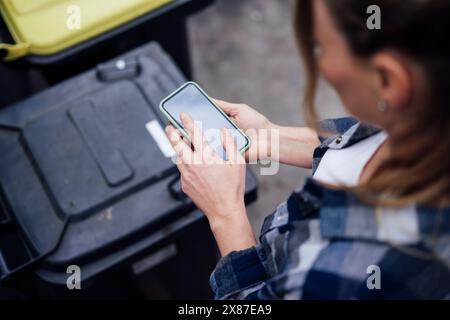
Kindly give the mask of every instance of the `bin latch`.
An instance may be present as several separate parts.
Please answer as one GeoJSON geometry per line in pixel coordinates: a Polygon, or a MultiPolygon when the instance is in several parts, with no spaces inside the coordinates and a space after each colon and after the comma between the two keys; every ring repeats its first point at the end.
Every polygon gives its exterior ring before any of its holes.
{"type": "Polygon", "coordinates": [[[140,67],[139,62],[135,59],[119,59],[111,63],[99,64],[96,69],[98,80],[105,82],[111,82],[124,79],[134,78],[138,76],[140,72],[140,67]]]}

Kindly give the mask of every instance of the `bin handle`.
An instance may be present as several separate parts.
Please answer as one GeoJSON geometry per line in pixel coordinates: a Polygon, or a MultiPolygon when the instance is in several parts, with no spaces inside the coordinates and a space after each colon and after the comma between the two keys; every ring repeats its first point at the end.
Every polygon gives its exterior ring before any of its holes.
{"type": "Polygon", "coordinates": [[[4,43],[0,43],[0,57],[5,61],[10,61],[15,60],[24,56],[28,54],[30,49],[30,44],[28,43],[10,44],[4,43]]]}
{"type": "Polygon", "coordinates": [[[2,198],[2,195],[0,191],[0,232],[1,234],[2,230],[7,228],[10,227],[11,221],[11,220],[8,214],[7,213],[6,207],[2,198]]]}

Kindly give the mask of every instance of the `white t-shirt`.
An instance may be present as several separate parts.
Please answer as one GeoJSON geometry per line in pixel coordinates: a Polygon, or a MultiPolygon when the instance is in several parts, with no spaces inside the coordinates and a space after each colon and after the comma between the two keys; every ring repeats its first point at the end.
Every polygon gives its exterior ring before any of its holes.
{"type": "Polygon", "coordinates": [[[381,131],[380,132],[356,143],[346,148],[340,149],[328,149],[322,158],[313,176],[316,180],[326,183],[338,185],[354,186],[358,184],[359,178],[365,165],[370,159],[387,137],[386,132],[381,131]]]}

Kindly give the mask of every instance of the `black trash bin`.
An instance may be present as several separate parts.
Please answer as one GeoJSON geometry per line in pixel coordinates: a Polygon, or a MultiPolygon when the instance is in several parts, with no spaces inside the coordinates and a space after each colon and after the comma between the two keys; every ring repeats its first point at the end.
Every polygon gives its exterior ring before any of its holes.
{"type": "MultiPolygon", "coordinates": [[[[111,296],[111,287],[116,289],[137,275],[148,280],[143,286],[150,290],[158,282],[162,298],[209,298],[208,277],[216,262],[217,251],[207,224],[203,216],[180,190],[178,171],[164,150],[163,127],[165,122],[159,112],[158,105],[161,99],[186,80],[172,60],[157,43],[151,43],[95,68],[1,111],[0,116],[0,233],[0,275],[3,286],[12,286],[23,277],[35,274],[50,297],[89,296],[89,292],[99,296],[111,296]],[[66,283],[69,276],[68,268],[74,265],[81,269],[82,290],[68,290],[66,283]],[[108,281],[108,290],[102,280],[112,275],[114,282],[108,281]]],[[[247,177],[246,202],[255,201],[257,185],[255,177],[249,171],[247,177]]]]}

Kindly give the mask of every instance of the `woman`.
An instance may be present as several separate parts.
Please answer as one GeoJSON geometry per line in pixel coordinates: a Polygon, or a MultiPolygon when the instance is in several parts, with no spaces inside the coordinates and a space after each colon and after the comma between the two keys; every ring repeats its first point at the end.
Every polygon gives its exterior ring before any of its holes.
{"type": "MultiPolygon", "coordinates": [[[[223,257],[211,276],[210,282],[216,297],[222,299],[277,299],[450,298],[450,135],[450,45],[450,2],[443,0],[366,1],[362,0],[300,0],[297,7],[296,28],[309,79],[305,100],[309,122],[315,124],[313,105],[315,86],[319,73],[336,89],[347,109],[355,117],[324,121],[316,128],[290,128],[277,126],[248,106],[217,101],[242,129],[271,129],[279,132],[279,162],[313,169],[313,176],[302,189],[297,190],[265,220],[258,245],[250,227],[243,200],[245,169],[244,161],[237,151],[229,133],[223,132],[224,147],[231,160],[221,162],[213,152],[199,154],[198,150],[210,150],[205,139],[193,136],[195,126],[188,115],[183,115],[182,120],[193,142],[192,150],[180,137],[180,133],[170,126],[165,128],[178,155],[183,189],[206,215],[223,257]],[[375,4],[381,8],[381,29],[370,30],[367,26],[367,7],[375,4]],[[194,164],[184,161],[190,157],[215,160],[194,164]],[[322,137],[325,131],[331,132],[332,136],[322,137]]],[[[269,143],[255,134],[246,157],[259,153],[258,147],[269,143]]]]}

